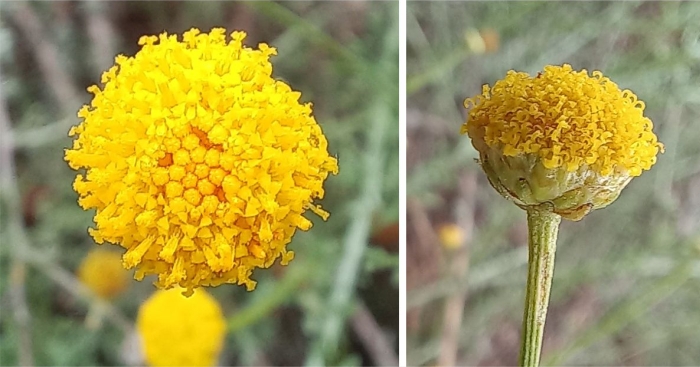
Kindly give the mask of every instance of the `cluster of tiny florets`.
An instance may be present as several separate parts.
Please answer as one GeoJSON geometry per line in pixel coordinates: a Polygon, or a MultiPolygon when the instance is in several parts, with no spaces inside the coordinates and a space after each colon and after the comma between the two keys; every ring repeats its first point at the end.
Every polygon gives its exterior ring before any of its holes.
{"type": "Polygon", "coordinates": [[[538,156],[546,169],[555,169],[561,167],[570,172],[575,171],[585,166],[602,175],[609,175],[616,169],[621,169],[631,176],[639,176],[643,170],[648,170],[655,163],[657,153],[663,149],[652,129],[652,121],[643,115],[645,105],[630,90],[620,90],[617,85],[597,70],[589,77],[587,70],[573,71],[571,65],[546,66],[543,72],[533,77],[523,72],[509,71],[505,78],[496,82],[492,88],[485,84],[481,95],[465,100],[465,107],[470,108],[462,133],[468,133],[472,139],[480,139],[489,147],[499,149],[503,155],[513,157],[523,154],[533,154],[538,156]]]}
{"type": "Polygon", "coordinates": [[[286,83],[273,79],[269,57],[276,54],[276,50],[263,43],[255,50],[242,45],[246,33],[234,31],[228,41],[224,29],[214,29],[208,34],[193,29],[184,33],[181,42],[176,35],[144,36],[138,41],[142,48],[134,57],[117,56],[116,65],[102,75],[103,88],[94,85],[87,90],[95,95],[90,105],[82,108],[78,115],[83,121],[69,133],[78,136],[65,158],[73,169],[84,169],[86,173],[77,175],[73,188],[79,193],[79,204],[85,209],[96,209],[95,228],[89,232],[98,244],[107,241],[124,247],[123,265],[127,268],[136,267],[136,279],[156,273],[158,287],[169,288],[178,285],[191,291],[193,287],[235,283],[254,289],[255,283],[250,277],[253,269],[270,267],[279,257],[284,265],[293,258],[293,253],[285,249],[297,229],[308,230],[312,223],[302,215],[309,209],[325,218],[329,215],[312,202],[324,196],[323,182],[329,174],[337,174],[337,160],[328,153],[326,138],[312,115],[311,103],[299,103],[301,94],[292,90],[286,83]]]}

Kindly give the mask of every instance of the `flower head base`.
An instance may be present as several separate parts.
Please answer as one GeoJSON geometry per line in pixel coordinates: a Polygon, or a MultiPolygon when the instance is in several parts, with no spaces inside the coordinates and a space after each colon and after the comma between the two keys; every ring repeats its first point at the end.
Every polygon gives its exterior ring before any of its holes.
{"type": "Polygon", "coordinates": [[[337,174],[337,160],[328,154],[326,139],[312,115],[311,104],[299,103],[300,94],[283,82],[272,79],[269,58],[277,51],[263,43],[255,50],[242,45],[245,33],[235,31],[227,42],[224,30],[218,28],[205,35],[194,29],[184,33],[182,42],[175,35],[143,36],[138,43],[144,46],[134,57],[117,56],[116,65],[102,75],[103,89],[93,86],[87,89],[95,95],[90,106],[84,106],[78,114],[84,121],[70,131],[70,135],[78,135],[72,149],[66,150],[66,160],[73,169],[85,169],[85,174],[78,174],[73,187],[80,195],[79,204],[85,209],[96,208],[95,227],[89,232],[98,244],[107,241],[124,247],[123,265],[127,268],[137,267],[135,277],[140,280],[146,275],[158,274],[157,287],[168,288],[178,285],[191,291],[194,287],[234,283],[253,289],[256,283],[249,278],[255,268],[268,268],[279,258],[284,265],[293,258],[293,253],[285,249],[297,229],[308,230],[312,223],[302,215],[308,209],[325,218],[329,215],[312,202],[324,196],[323,182],[330,173],[337,174]]]}
{"type": "Polygon", "coordinates": [[[576,72],[567,64],[560,66],[548,66],[535,77],[511,71],[491,88],[485,84],[482,94],[465,101],[465,107],[471,108],[461,132],[469,135],[475,148],[479,151],[481,164],[493,186],[504,196],[524,208],[543,205],[550,206],[552,211],[568,219],[579,220],[593,209],[601,208],[613,202],[632,178],[651,168],[663,147],[652,130],[652,122],[643,116],[644,104],[629,90],[620,90],[617,85],[598,71],[589,76],[586,70],[576,72]]]}
{"type": "Polygon", "coordinates": [[[182,295],[180,290],[176,289],[165,291],[158,291],[145,302],[140,307],[137,319],[137,328],[142,341],[142,346],[146,361],[151,366],[215,366],[223,346],[226,325],[221,308],[214,298],[202,290],[196,290],[190,298],[182,295]]]}
{"type": "Polygon", "coordinates": [[[121,256],[116,252],[102,248],[98,248],[90,251],[81,263],[77,273],[78,277],[83,284],[98,296],[104,299],[110,299],[122,293],[128,288],[130,275],[122,266],[121,261],[121,256]]]}

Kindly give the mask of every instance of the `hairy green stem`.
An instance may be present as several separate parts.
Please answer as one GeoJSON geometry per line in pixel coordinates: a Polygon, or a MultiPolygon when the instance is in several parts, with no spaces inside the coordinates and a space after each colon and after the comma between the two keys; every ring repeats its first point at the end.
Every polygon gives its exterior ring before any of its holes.
{"type": "Polygon", "coordinates": [[[524,315],[519,366],[535,367],[539,365],[546,317],[554,268],[554,264],[558,229],[561,219],[559,215],[539,209],[529,209],[527,213],[529,233],[529,261],[524,315]]]}

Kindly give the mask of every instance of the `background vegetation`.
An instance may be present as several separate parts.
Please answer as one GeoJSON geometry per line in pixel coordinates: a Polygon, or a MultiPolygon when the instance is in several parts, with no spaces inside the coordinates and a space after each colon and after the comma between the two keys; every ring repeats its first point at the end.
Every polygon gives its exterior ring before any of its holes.
{"type": "Polygon", "coordinates": [[[248,31],[247,45],[265,42],[278,48],[279,56],[273,57],[274,76],[287,80],[293,88],[302,92],[303,101],[313,101],[316,119],[328,137],[330,151],[339,157],[340,175],[328,179],[323,206],[332,213],[328,223],[316,220],[312,231],[297,234],[289,248],[296,252],[296,258],[289,266],[257,271],[253,276],[259,283],[254,293],[233,285],[210,289],[228,317],[229,333],[220,361],[221,365],[291,365],[312,364],[349,365],[396,364],[398,344],[398,225],[398,144],[398,6],[396,2],[262,3],[204,2],[17,2],[0,4],[0,34],[2,158],[2,199],[0,229],[0,365],[121,365],[142,363],[134,347],[132,329],[139,304],[155,290],[149,281],[131,282],[128,291],[110,303],[101,303],[78,282],[74,274],[81,260],[95,245],[87,233],[93,213],[80,210],[71,186],[74,174],[63,161],[63,149],[72,144],[66,133],[77,122],[76,111],[90,99],[85,87],[99,82],[101,72],[112,65],[115,54],[133,55],[138,49],[137,40],[143,34],[180,33],[194,26],[206,31],[215,26],[248,31]],[[85,324],[89,308],[105,308],[106,321],[96,328],[85,324]]]}
{"type": "Polygon", "coordinates": [[[622,87],[632,89],[647,106],[646,114],[654,121],[657,135],[667,148],[653,169],[634,180],[611,207],[593,213],[580,222],[566,222],[561,226],[549,318],[545,332],[543,365],[699,365],[700,341],[697,337],[700,297],[700,148],[700,22],[700,2],[512,2],[427,3],[409,2],[407,11],[408,165],[408,321],[407,360],[410,365],[514,365],[517,361],[526,275],[526,213],[500,197],[491,187],[473,159],[477,156],[467,137],[457,135],[465,117],[461,101],[480,92],[482,84],[496,82],[510,69],[535,73],[548,64],[570,63],[577,69],[600,70],[622,87]],[[463,238],[455,247],[449,248],[450,239],[442,229],[444,224],[457,224],[463,238]]]}

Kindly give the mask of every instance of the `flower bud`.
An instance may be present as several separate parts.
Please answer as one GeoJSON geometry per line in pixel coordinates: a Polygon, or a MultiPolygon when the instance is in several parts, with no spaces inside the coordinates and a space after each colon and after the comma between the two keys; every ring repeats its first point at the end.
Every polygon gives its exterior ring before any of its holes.
{"type": "Polygon", "coordinates": [[[491,88],[485,84],[482,94],[465,101],[465,107],[470,108],[467,121],[462,128],[462,133],[468,134],[480,157],[480,163],[493,187],[502,195],[524,209],[531,207],[545,207],[567,219],[580,220],[592,210],[604,207],[613,202],[632,178],[651,168],[656,161],[656,155],[663,147],[652,130],[652,122],[643,116],[644,104],[629,90],[620,90],[617,85],[597,71],[590,76],[586,70],[576,72],[567,64],[560,66],[548,66],[535,77],[511,71],[491,88]]]}

